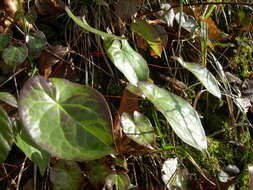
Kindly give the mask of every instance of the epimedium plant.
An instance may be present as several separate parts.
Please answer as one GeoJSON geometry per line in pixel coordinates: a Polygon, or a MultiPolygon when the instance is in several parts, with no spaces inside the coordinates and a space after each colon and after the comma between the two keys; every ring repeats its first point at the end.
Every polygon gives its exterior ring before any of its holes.
{"type": "MultiPolygon", "coordinates": [[[[47,79],[40,76],[34,76],[27,81],[21,90],[18,101],[11,95],[4,92],[0,93],[0,100],[10,105],[18,108],[21,129],[14,133],[14,123],[3,108],[0,108],[1,119],[0,140],[0,161],[4,162],[14,142],[39,168],[42,175],[49,164],[51,156],[69,161],[60,161],[53,169],[51,180],[55,182],[59,177],[57,171],[65,176],[70,176],[70,185],[63,188],[74,187],[80,183],[81,172],[76,163],[70,161],[84,161],[100,159],[108,155],[117,155],[112,132],[112,117],[106,101],[103,96],[93,88],[68,81],[64,79],[56,78],[47,79]]],[[[189,145],[207,154],[207,139],[197,112],[187,101],[167,90],[159,87],[150,79],[148,66],[145,59],[129,45],[127,39],[103,32],[91,27],[85,20],[77,17],[66,7],[67,14],[79,25],[86,30],[101,36],[104,42],[104,48],[112,63],[121,71],[131,84],[129,90],[141,97],[147,99],[162,113],[173,130],[180,139],[189,145]]],[[[46,40],[43,33],[38,32],[32,35],[26,36],[26,43],[28,48],[22,44],[18,46],[12,44],[9,34],[0,34],[0,40],[4,42],[0,47],[3,59],[8,66],[15,66],[22,63],[29,54],[36,56],[45,48],[46,40]]],[[[155,142],[156,134],[148,118],[140,112],[134,112],[134,114],[123,113],[120,119],[123,130],[127,136],[139,144],[149,147],[155,142]]],[[[221,93],[216,79],[206,68],[194,63],[187,63],[179,57],[172,57],[186,69],[193,73],[207,90],[216,97],[221,98],[221,93]]],[[[108,171],[105,180],[105,184],[109,190],[114,186],[118,189],[128,189],[130,182],[126,173],[108,171]]],[[[138,21],[131,26],[133,31],[143,36],[157,55],[161,56],[160,41],[155,39],[157,35],[143,32],[143,27],[152,31],[146,23],[138,21]]],[[[163,171],[165,174],[162,178],[167,185],[176,170],[178,164],[176,159],[171,159],[164,163],[163,171]],[[168,171],[168,168],[173,168],[173,171],[168,171]]]]}

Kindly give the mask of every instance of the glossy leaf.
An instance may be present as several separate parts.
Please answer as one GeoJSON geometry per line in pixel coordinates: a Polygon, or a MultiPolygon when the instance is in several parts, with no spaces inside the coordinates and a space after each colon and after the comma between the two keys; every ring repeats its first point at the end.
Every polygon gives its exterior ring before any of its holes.
{"type": "Polygon", "coordinates": [[[161,57],[162,49],[162,42],[159,36],[156,31],[153,27],[153,26],[147,23],[140,20],[136,22],[131,24],[130,26],[132,31],[138,34],[142,37],[147,41],[149,45],[157,56],[161,57]]]}
{"type": "Polygon", "coordinates": [[[10,45],[6,48],[4,50],[2,54],[2,57],[6,65],[11,66],[15,66],[24,62],[28,55],[28,50],[26,46],[22,44],[12,44],[14,45],[10,45]]]}
{"type": "Polygon", "coordinates": [[[175,20],[179,23],[177,24],[181,24],[182,27],[189,32],[194,32],[198,25],[194,17],[190,15],[188,15],[183,12],[177,12],[179,13],[175,14],[175,20]]]}
{"type": "Polygon", "coordinates": [[[38,166],[42,177],[50,161],[50,154],[38,147],[27,134],[24,130],[20,130],[22,131],[16,136],[16,144],[18,148],[24,152],[24,154],[38,166]]]}
{"type": "Polygon", "coordinates": [[[8,44],[10,40],[10,34],[8,33],[0,33],[0,51],[1,53],[8,44]]]}
{"type": "Polygon", "coordinates": [[[160,88],[153,84],[144,82],[139,82],[138,86],[142,91],[143,93],[165,117],[174,131],[177,135],[179,137],[186,143],[202,151],[207,150],[207,142],[204,130],[200,121],[198,114],[194,109],[188,102],[172,93],[164,89],[160,88]]]}
{"type": "Polygon", "coordinates": [[[130,184],[130,180],[127,174],[123,173],[113,173],[106,177],[105,181],[105,185],[108,189],[109,190],[128,190],[128,188],[130,184]]]}
{"type": "Polygon", "coordinates": [[[112,120],[108,106],[102,95],[94,89],[62,79],[52,78],[48,80],[42,77],[37,76],[30,79],[26,82],[20,93],[19,107],[19,114],[24,126],[33,140],[42,148],[46,150],[53,155],[68,160],[80,160],[80,161],[97,159],[109,154],[114,153],[114,144],[111,132],[112,120]]]}
{"type": "Polygon", "coordinates": [[[105,44],[105,48],[108,55],[110,59],[114,64],[125,76],[129,81],[131,83],[136,86],[138,81],[144,81],[148,80],[149,74],[149,70],[146,61],[140,54],[133,50],[127,41],[128,40],[110,40],[106,39],[108,40],[104,40],[105,44]]]}
{"type": "Polygon", "coordinates": [[[13,134],[12,125],[11,121],[8,116],[4,109],[0,106],[0,163],[2,163],[6,158],[7,157],[12,145],[14,136],[13,134]]]}
{"type": "Polygon", "coordinates": [[[122,37],[116,36],[112,34],[107,33],[96,29],[90,26],[84,18],[83,16],[82,20],[74,15],[68,7],[66,5],[65,10],[66,12],[71,19],[77,24],[84,29],[88,31],[98,35],[104,38],[120,39],[124,39],[122,37]]]}
{"type": "Polygon", "coordinates": [[[12,106],[17,108],[17,101],[15,97],[11,94],[7,92],[0,92],[0,101],[2,101],[12,106]]]}
{"type": "Polygon", "coordinates": [[[39,56],[46,46],[47,45],[47,41],[45,36],[43,32],[39,31],[36,32],[36,33],[32,35],[28,35],[26,36],[26,40],[29,50],[29,54],[35,56],[39,56]]]}
{"type": "Polygon", "coordinates": [[[154,131],[150,122],[148,118],[144,115],[136,111],[135,111],[132,116],[126,112],[121,115],[121,125],[125,134],[130,138],[139,144],[144,145],[149,145],[155,142],[155,138],[156,138],[154,131]]]}
{"type": "Polygon", "coordinates": [[[172,9],[170,4],[166,3],[162,3],[161,6],[161,7],[163,10],[161,13],[162,19],[166,22],[169,27],[173,27],[173,24],[175,16],[174,10],[172,9]]]}
{"type": "Polygon", "coordinates": [[[55,164],[50,172],[50,180],[53,185],[53,189],[56,190],[68,190],[72,189],[74,190],[79,189],[80,185],[82,181],[82,174],[81,170],[78,165],[78,164],[72,161],[67,161],[61,160],[56,164],[55,164]]]}
{"type": "Polygon", "coordinates": [[[164,163],[162,167],[162,171],[164,174],[162,175],[162,179],[165,184],[169,190],[170,188],[171,190],[171,185],[173,180],[171,179],[175,176],[178,162],[177,159],[178,158],[170,158],[172,159],[167,159],[164,163]]]}
{"type": "Polygon", "coordinates": [[[198,64],[186,62],[181,59],[183,58],[177,57],[172,57],[176,60],[185,68],[194,74],[198,79],[205,87],[210,93],[219,98],[221,98],[221,93],[218,85],[219,85],[218,81],[215,78],[210,71],[198,64]]]}

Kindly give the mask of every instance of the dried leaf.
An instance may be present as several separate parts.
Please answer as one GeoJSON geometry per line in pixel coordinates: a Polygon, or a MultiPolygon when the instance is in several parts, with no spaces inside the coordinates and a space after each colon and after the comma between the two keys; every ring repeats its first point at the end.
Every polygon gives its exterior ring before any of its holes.
{"type": "Polygon", "coordinates": [[[123,19],[127,19],[132,17],[138,10],[138,6],[139,6],[141,1],[139,0],[121,0],[117,3],[116,10],[116,15],[123,19]]]}

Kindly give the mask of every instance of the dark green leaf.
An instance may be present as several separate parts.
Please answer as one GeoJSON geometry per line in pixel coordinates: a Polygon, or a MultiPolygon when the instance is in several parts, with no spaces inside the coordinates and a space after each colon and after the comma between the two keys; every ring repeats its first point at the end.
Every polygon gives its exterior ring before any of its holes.
{"type": "Polygon", "coordinates": [[[147,23],[140,20],[136,22],[131,24],[130,26],[132,31],[135,32],[145,39],[148,43],[149,45],[157,56],[161,57],[162,49],[162,42],[159,36],[156,31],[153,27],[153,26],[147,23]]]}
{"type": "Polygon", "coordinates": [[[121,115],[121,119],[120,119],[123,130],[126,135],[133,140],[139,144],[144,145],[150,145],[155,142],[155,138],[156,138],[154,131],[150,122],[148,118],[144,115],[136,111],[133,113],[133,117],[129,115],[129,114],[125,112],[121,115]]]}
{"type": "Polygon", "coordinates": [[[72,161],[67,161],[61,160],[56,164],[55,164],[50,172],[50,181],[52,182],[54,190],[75,190],[79,189],[80,185],[82,181],[82,173],[77,163],[76,163],[72,161]]]}
{"type": "Polygon", "coordinates": [[[139,82],[138,86],[142,91],[143,93],[155,106],[165,117],[177,135],[186,143],[204,152],[207,148],[207,142],[204,130],[200,121],[198,114],[194,109],[188,102],[183,99],[164,89],[160,88],[153,84],[144,82],[139,82]]]}
{"type": "Polygon", "coordinates": [[[47,41],[45,36],[43,32],[39,31],[38,31],[32,35],[28,35],[26,36],[26,40],[29,50],[29,54],[35,56],[39,56],[46,46],[47,45],[47,41]]]}
{"type": "Polygon", "coordinates": [[[11,147],[13,142],[14,134],[13,136],[12,124],[7,114],[4,109],[0,106],[0,163],[2,163],[6,158],[8,154],[11,149],[11,147]]]}
{"type": "Polygon", "coordinates": [[[0,33],[0,51],[1,53],[8,44],[10,40],[10,34],[8,33],[0,33]]]}
{"type": "Polygon", "coordinates": [[[123,173],[113,173],[106,177],[105,182],[105,184],[108,189],[109,190],[128,190],[128,188],[130,184],[130,180],[127,174],[123,173]]]}
{"type": "Polygon", "coordinates": [[[110,59],[114,64],[125,76],[129,81],[131,83],[136,86],[138,81],[144,81],[148,80],[149,76],[149,70],[146,62],[144,58],[138,53],[132,49],[127,40],[104,40],[105,44],[105,48],[108,55],[110,59]]]}
{"type": "Polygon", "coordinates": [[[17,101],[15,97],[11,94],[6,92],[0,92],[0,101],[2,101],[12,106],[17,108],[17,101]]]}
{"type": "Polygon", "coordinates": [[[10,45],[6,48],[4,50],[2,54],[2,57],[6,65],[11,66],[15,66],[24,62],[28,54],[28,50],[26,46],[22,44],[12,44],[14,45],[10,45]]]}
{"type": "Polygon", "coordinates": [[[26,156],[36,164],[39,168],[41,175],[43,176],[44,173],[46,168],[47,168],[48,164],[50,161],[50,155],[45,151],[38,147],[39,146],[35,144],[29,136],[24,130],[20,130],[22,131],[16,136],[16,145],[24,152],[26,156]]]}
{"type": "Polygon", "coordinates": [[[49,80],[42,77],[34,77],[29,79],[21,90],[19,104],[19,114],[24,126],[34,141],[44,149],[53,155],[68,160],[78,160],[80,161],[98,159],[106,155],[114,153],[114,142],[111,134],[112,118],[107,104],[103,96],[93,88],[81,85],[62,79],[53,78],[49,80]]]}

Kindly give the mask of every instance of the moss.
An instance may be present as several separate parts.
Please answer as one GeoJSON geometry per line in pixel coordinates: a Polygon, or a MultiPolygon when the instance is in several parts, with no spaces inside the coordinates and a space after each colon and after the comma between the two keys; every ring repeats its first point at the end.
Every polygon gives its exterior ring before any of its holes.
{"type": "Polygon", "coordinates": [[[235,64],[236,62],[238,74],[243,78],[247,78],[251,75],[253,74],[253,64],[252,66],[253,58],[253,44],[246,38],[236,38],[239,47],[236,51],[236,55],[234,59],[235,64]]]}

